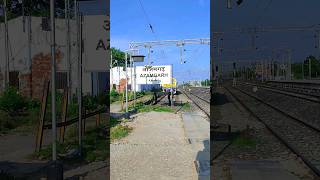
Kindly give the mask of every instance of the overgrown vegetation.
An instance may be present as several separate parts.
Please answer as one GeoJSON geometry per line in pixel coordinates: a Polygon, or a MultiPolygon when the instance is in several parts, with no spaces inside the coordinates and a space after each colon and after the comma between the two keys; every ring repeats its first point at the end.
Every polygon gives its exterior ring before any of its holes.
{"type": "Polygon", "coordinates": [[[117,124],[119,125],[117,125],[113,127],[111,127],[110,135],[111,141],[112,142],[118,139],[120,139],[127,136],[132,130],[132,128],[125,125],[117,124]]]}
{"type": "MultiPolygon", "coordinates": [[[[10,87],[0,94],[0,133],[6,133],[14,129],[19,128],[18,132],[24,130],[29,131],[34,129],[35,125],[37,125],[39,120],[40,108],[40,101],[33,99],[27,98],[20,95],[18,90],[14,87],[10,87]]],[[[83,106],[87,111],[92,112],[101,108],[106,107],[109,102],[108,93],[103,93],[97,96],[88,96],[90,95],[83,96],[83,106]]],[[[73,118],[78,116],[78,105],[77,98],[75,95],[69,103],[67,109],[67,118],[73,118]]],[[[58,122],[62,118],[63,97],[63,93],[57,91],[56,96],[56,110],[58,122]]],[[[46,124],[51,121],[51,95],[49,92],[48,98],[46,114],[45,119],[46,124]]]]}
{"type": "Polygon", "coordinates": [[[241,148],[252,148],[256,146],[257,142],[255,138],[249,135],[249,133],[247,129],[246,131],[242,132],[232,140],[232,143],[237,146],[241,148]]]}
{"type": "Polygon", "coordinates": [[[22,125],[30,126],[30,125],[34,124],[35,120],[37,117],[37,112],[39,108],[39,102],[35,100],[31,100],[23,97],[21,96],[16,88],[10,87],[9,86],[0,96],[0,133],[5,133],[13,129],[22,125]]]}
{"type": "Polygon", "coordinates": [[[158,112],[174,112],[174,110],[169,107],[158,105],[146,105],[142,102],[138,102],[134,108],[132,104],[129,108],[129,111],[131,111],[135,109],[138,112],[149,112],[153,111],[158,112]]]}
{"type": "MultiPolygon", "coordinates": [[[[24,12],[24,15],[29,15],[41,17],[49,17],[50,9],[50,1],[44,0],[23,0],[20,4],[20,0],[7,0],[7,2],[8,20],[18,17],[18,16],[22,16],[22,12],[24,12]],[[22,11],[22,7],[24,7],[24,11],[22,11]]],[[[57,17],[64,17],[64,13],[65,5],[64,0],[56,0],[55,3],[56,10],[55,13],[57,17]]],[[[70,0],[70,7],[72,11],[73,9],[74,3],[70,0]]],[[[4,22],[4,17],[0,15],[0,22],[4,22]]],[[[0,7],[3,6],[3,1],[0,1],[0,7]]],[[[72,17],[73,13],[71,13],[72,17]]]]}
{"type": "Polygon", "coordinates": [[[189,102],[186,102],[182,104],[182,110],[186,111],[190,110],[191,106],[189,102]]]}
{"type": "MultiPolygon", "coordinates": [[[[119,101],[124,100],[125,96],[122,92],[118,92],[113,88],[110,93],[110,95],[109,100],[110,98],[110,103],[113,103],[119,101]]],[[[136,98],[139,98],[148,94],[151,94],[151,92],[136,92],[136,98]]],[[[134,93],[131,91],[129,91],[128,94],[128,99],[129,101],[134,99],[134,93]]]]}
{"type": "MultiPolygon", "coordinates": [[[[101,125],[97,127],[93,127],[88,129],[83,137],[83,144],[82,149],[83,155],[82,159],[86,162],[101,161],[106,159],[109,151],[109,144],[107,140],[107,127],[102,125],[101,125]]],[[[57,143],[57,151],[58,157],[60,160],[64,160],[65,156],[64,155],[69,152],[78,148],[78,142],[76,137],[75,139],[76,133],[72,133],[68,135],[73,137],[68,137],[64,143],[58,142],[57,143]]],[[[38,152],[33,154],[33,157],[35,157],[39,159],[43,159],[48,160],[51,158],[52,154],[52,147],[53,146],[49,145],[44,147],[38,152]]]]}

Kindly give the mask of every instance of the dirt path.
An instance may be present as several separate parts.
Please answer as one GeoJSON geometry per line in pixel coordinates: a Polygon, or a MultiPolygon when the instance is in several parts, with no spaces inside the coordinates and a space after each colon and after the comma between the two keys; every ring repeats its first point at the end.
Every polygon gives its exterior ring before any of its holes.
{"type": "Polygon", "coordinates": [[[110,150],[111,179],[115,180],[119,179],[124,180],[137,180],[135,179],[144,180],[154,179],[161,180],[192,180],[195,176],[191,146],[188,144],[184,133],[182,120],[179,114],[159,112],[149,112],[138,115],[129,125],[134,128],[133,132],[127,137],[111,145],[110,150]]]}

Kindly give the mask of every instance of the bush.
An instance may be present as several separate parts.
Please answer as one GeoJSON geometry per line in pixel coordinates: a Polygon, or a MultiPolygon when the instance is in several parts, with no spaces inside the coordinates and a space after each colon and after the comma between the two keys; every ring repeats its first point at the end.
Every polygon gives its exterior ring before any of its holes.
{"type": "Polygon", "coordinates": [[[97,109],[98,105],[97,102],[97,98],[93,96],[87,95],[83,97],[83,104],[85,108],[86,106],[86,109],[90,111],[93,110],[97,109]]]}
{"type": "Polygon", "coordinates": [[[108,93],[104,92],[106,93],[102,93],[97,96],[98,104],[102,106],[108,105],[110,102],[110,100],[108,96],[108,93]]]}
{"type": "Polygon", "coordinates": [[[113,88],[110,93],[110,96],[113,97],[118,97],[119,95],[119,93],[113,88]]]}
{"type": "Polygon", "coordinates": [[[20,112],[28,106],[27,102],[24,97],[23,97],[19,94],[17,89],[13,87],[9,87],[9,88],[5,90],[2,94],[0,98],[0,109],[6,112],[11,116],[17,115],[17,112],[20,112]]]}

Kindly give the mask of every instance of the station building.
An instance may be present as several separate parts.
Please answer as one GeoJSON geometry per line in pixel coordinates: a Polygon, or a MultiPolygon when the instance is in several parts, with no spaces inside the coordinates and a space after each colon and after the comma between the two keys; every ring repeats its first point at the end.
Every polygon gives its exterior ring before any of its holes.
{"type": "MultiPolygon", "coordinates": [[[[49,18],[43,17],[19,17],[8,21],[9,57],[9,84],[18,88],[21,94],[28,97],[39,99],[42,94],[44,80],[51,80],[51,64],[50,31],[50,22],[49,18]]],[[[83,44],[82,79],[83,93],[86,94],[96,95],[107,90],[108,90],[109,73],[108,66],[110,58],[110,49],[109,45],[110,39],[109,16],[101,15],[96,15],[92,16],[83,16],[83,44]]],[[[67,27],[65,19],[60,19],[56,18],[56,68],[57,72],[56,77],[56,86],[59,91],[67,87],[68,78],[70,81],[70,93],[75,94],[78,87],[78,65],[79,61],[77,41],[77,28],[75,20],[70,20],[70,64],[67,57],[67,35],[66,31],[67,27]]],[[[4,23],[0,23],[0,91],[4,91],[5,83],[6,62],[5,49],[5,29],[4,23]]]]}

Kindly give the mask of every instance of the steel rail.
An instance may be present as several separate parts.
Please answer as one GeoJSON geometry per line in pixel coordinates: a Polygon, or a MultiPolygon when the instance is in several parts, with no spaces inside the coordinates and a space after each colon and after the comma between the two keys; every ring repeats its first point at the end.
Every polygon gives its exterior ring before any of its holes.
{"type": "MultiPolygon", "coordinates": [[[[226,87],[224,87],[231,95],[231,96],[239,102],[248,112],[265,126],[273,135],[289,149],[295,154],[311,169],[313,173],[319,177],[320,177],[320,170],[317,168],[308,160],[295,148],[292,146],[283,138],[275,131],[265,122],[260,118],[242,101],[233,93],[232,93],[230,89],[226,87]]],[[[236,89],[243,93],[247,95],[248,94],[243,92],[238,89],[236,89]]],[[[270,107],[270,106],[266,104],[266,105],[270,107]]],[[[250,95],[247,96],[251,97],[250,95]]],[[[261,102],[260,100],[257,101],[261,102]]]]}

